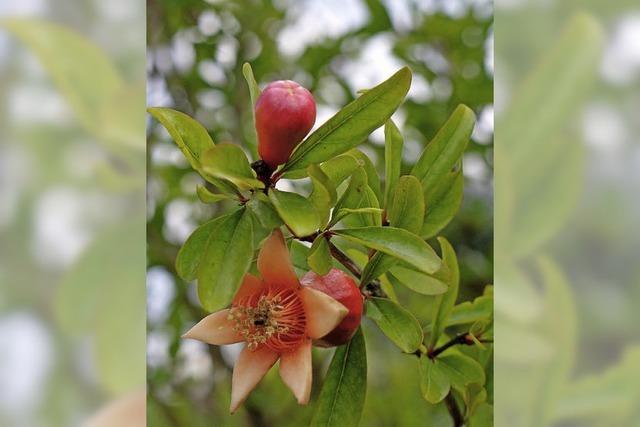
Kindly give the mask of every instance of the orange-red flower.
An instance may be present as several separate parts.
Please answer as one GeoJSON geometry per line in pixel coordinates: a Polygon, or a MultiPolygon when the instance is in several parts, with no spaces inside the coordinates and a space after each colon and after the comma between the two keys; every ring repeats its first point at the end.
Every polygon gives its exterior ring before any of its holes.
{"type": "Polygon", "coordinates": [[[312,379],[311,340],[320,338],[332,331],[348,313],[347,308],[337,301],[324,293],[308,287],[303,288],[295,274],[281,230],[275,230],[265,242],[258,257],[258,268],[262,279],[247,273],[229,309],[219,311],[204,318],[183,336],[215,345],[230,344],[245,341],[246,345],[240,354],[233,371],[231,404],[230,409],[233,413],[278,359],[280,375],[285,384],[290,388],[300,404],[306,404],[309,399],[312,379]]]}

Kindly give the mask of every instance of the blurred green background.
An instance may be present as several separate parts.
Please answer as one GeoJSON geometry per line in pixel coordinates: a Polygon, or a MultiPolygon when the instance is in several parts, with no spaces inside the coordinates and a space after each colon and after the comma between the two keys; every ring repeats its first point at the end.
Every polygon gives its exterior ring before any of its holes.
{"type": "MultiPolygon", "coordinates": [[[[311,90],[319,106],[316,127],[356,96],[356,92],[379,83],[405,64],[413,70],[413,83],[407,99],[394,117],[405,138],[403,172],[407,173],[427,143],[458,103],[465,103],[475,111],[479,121],[464,159],[465,195],[460,213],[442,233],[453,243],[461,262],[461,302],[479,295],[486,284],[492,283],[493,259],[492,191],[493,101],[492,5],[490,1],[448,1],[444,2],[351,0],[331,1],[242,1],[148,0],[148,66],[147,105],[170,106],[197,118],[209,131],[216,142],[229,141],[242,145],[255,160],[255,138],[252,126],[249,93],[241,73],[242,62],[250,62],[260,85],[276,79],[294,79],[311,90]]],[[[178,337],[205,314],[199,306],[193,284],[184,283],[175,273],[174,262],[178,248],[197,225],[229,209],[230,205],[203,206],[196,197],[194,185],[200,181],[160,125],[148,121],[148,418],[152,426],[295,426],[306,425],[332,351],[318,349],[314,355],[314,387],[310,407],[299,407],[273,370],[234,417],[228,416],[230,373],[238,346],[215,347],[178,337]]],[[[400,353],[368,320],[363,324],[368,347],[369,381],[362,426],[384,426],[451,425],[450,417],[443,405],[431,406],[419,396],[417,359],[400,353]]],[[[383,173],[384,140],[380,129],[360,147],[383,173]]],[[[400,293],[401,300],[425,324],[429,322],[431,298],[400,293]]]]}

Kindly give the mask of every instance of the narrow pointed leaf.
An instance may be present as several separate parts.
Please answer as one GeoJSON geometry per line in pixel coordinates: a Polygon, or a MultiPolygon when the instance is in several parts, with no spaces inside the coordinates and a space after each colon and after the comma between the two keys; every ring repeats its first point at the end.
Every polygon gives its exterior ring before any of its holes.
{"type": "Polygon", "coordinates": [[[467,145],[475,124],[475,116],[472,110],[464,105],[459,105],[435,136],[428,144],[418,161],[413,168],[411,174],[417,177],[421,182],[426,191],[435,187],[435,184],[453,168],[462,156],[467,145]]]}
{"type": "Polygon", "coordinates": [[[234,197],[228,194],[213,193],[203,185],[196,185],[196,192],[199,199],[201,201],[204,203],[214,203],[225,200],[234,200],[234,197]]]}
{"type": "Polygon", "coordinates": [[[307,169],[308,174],[312,182],[313,188],[312,192],[309,197],[309,200],[316,210],[320,219],[321,229],[328,223],[331,209],[336,202],[337,196],[335,188],[327,176],[318,165],[310,165],[307,169]]]}
{"type": "Polygon", "coordinates": [[[323,384],[310,425],[312,427],[357,427],[362,413],[366,391],[367,369],[366,351],[364,337],[360,328],[347,344],[337,348],[333,357],[323,384]]]}
{"type": "Polygon", "coordinates": [[[441,248],[443,264],[447,267],[449,274],[449,286],[446,293],[438,296],[435,304],[435,308],[432,319],[431,329],[430,348],[433,348],[444,330],[447,320],[452,310],[458,295],[459,281],[459,269],[456,255],[454,249],[444,237],[439,237],[438,240],[441,248]]]}
{"type": "Polygon", "coordinates": [[[387,209],[389,207],[394,190],[401,173],[403,138],[399,130],[392,120],[388,120],[385,125],[384,131],[385,139],[385,182],[384,205],[387,209]]]}
{"type": "MultiPolygon", "coordinates": [[[[349,209],[372,208],[379,209],[378,201],[375,195],[367,183],[367,175],[363,169],[356,169],[353,174],[347,188],[338,202],[336,203],[334,211],[337,213],[344,209],[349,209]]],[[[334,226],[341,218],[348,227],[368,226],[377,226],[381,225],[381,213],[373,212],[371,213],[362,213],[354,214],[347,218],[343,217],[339,218],[335,215],[329,225],[334,226]]]]}
{"type": "Polygon", "coordinates": [[[251,65],[248,63],[244,63],[242,69],[243,75],[247,83],[249,89],[252,107],[253,110],[257,100],[261,93],[261,91],[254,76],[254,74],[251,65]]]}
{"type": "Polygon", "coordinates": [[[425,196],[426,207],[424,223],[421,229],[420,234],[423,238],[428,239],[436,235],[451,221],[458,211],[462,202],[464,190],[464,178],[461,169],[457,169],[445,178],[436,190],[443,190],[435,192],[427,192],[425,196]]]}
{"type": "Polygon", "coordinates": [[[373,319],[387,337],[392,341],[405,353],[413,353],[422,345],[423,333],[419,322],[411,313],[396,303],[388,299],[380,298],[370,298],[367,302],[367,316],[373,319]]]}
{"type": "Polygon", "coordinates": [[[392,227],[364,227],[360,228],[336,230],[333,233],[348,240],[382,252],[395,257],[411,265],[421,271],[427,273],[432,273],[436,271],[440,268],[441,262],[439,258],[428,244],[415,235],[405,230],[392,227]]]}
{"type": "Polygon", "coordinates": [[[400,177],[392,197],[392,202],[388,212],[388,221],[391,226],[404,229],[418,235],[422,225],[425,211],[425,204],[422,187],[419,181],[413,176],[408,175],[400,177]]]}
{"type": "Polygon", "coordinates": [[[282,171],[301,169],[313,163],[320,163],[345,152],[363,142],[371,132],[386,122],[401,103],[409,89],[411,81],[411,71],[405,67],[400,70],[388,79],[365,93],[342,109],[310,135],[298,146],[287,163],[283,166],[282,171]]]}

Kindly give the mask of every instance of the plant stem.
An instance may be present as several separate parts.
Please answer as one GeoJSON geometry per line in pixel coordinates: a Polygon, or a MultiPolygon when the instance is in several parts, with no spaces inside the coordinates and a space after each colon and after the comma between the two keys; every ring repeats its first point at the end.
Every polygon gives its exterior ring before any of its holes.
{"type": "Polygon", "coordinates": [[[450,391],[446,397],[444,401],[447,408],[453,420],[453,427],[462,427],[464,422],[462,415],[453,395],[450,391]]]}
{"type": "Polygon", "coordinates": [[[429,358],[433,359],[446,350],[451,347],[458,345],[473,345],[474,342],[468,333],[463,333],[456,336],[446,343],[441,346],[434,349],[428,352],[427,354],[429,358]]]}
{"type": "Polygon", "coordinates": [[[346,268],[355,276],[359,279],[361,278],[361,272],[358,266],[343,252],[327,239],[327,243],[328,243],[331,255],[346,268]]]}

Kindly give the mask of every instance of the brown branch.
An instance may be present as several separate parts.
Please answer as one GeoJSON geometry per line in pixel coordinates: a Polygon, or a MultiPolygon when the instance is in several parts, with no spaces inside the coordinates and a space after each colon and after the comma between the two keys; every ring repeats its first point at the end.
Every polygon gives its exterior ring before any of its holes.
{"type": "Polygon", "coordinates": [[[464,420],[461,412],[458,406],[452,393],[450,391],[445,398],[444,402],[452,418],[454,427],[462,427],[464,423],[464,420]]]}
{"type": "Polygon", "coordinates": [[[446,350],[451,347],[458,345],[473,345],[474,341],[469,333],[463,333],[456,336],[446,343],[441,346],[434,349],[430,350],[427,354],[429,358],[433,359],[446,350]]]}

